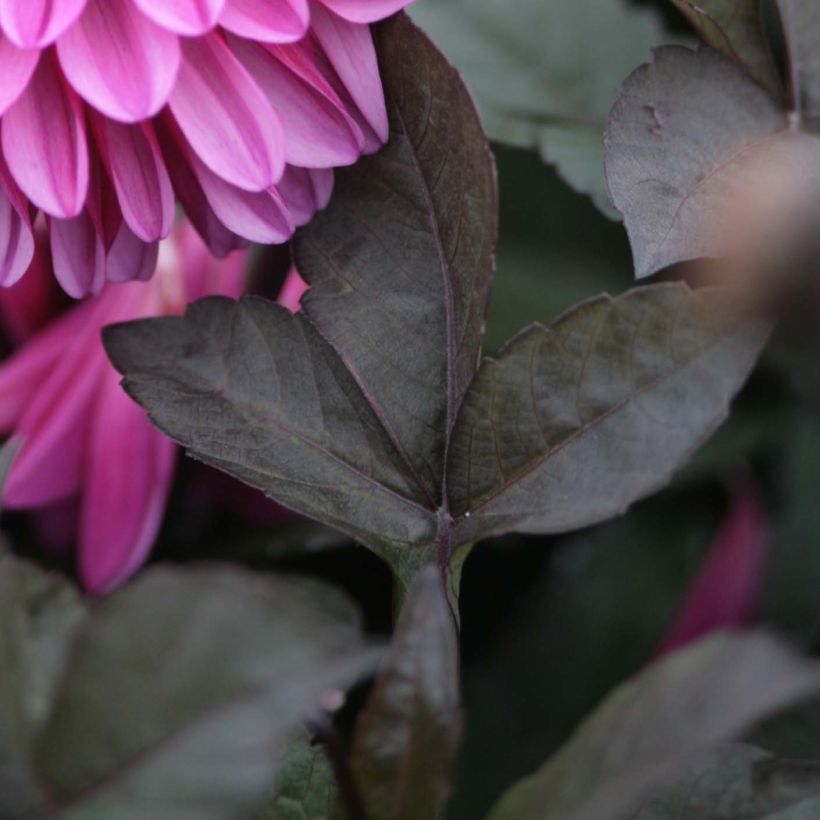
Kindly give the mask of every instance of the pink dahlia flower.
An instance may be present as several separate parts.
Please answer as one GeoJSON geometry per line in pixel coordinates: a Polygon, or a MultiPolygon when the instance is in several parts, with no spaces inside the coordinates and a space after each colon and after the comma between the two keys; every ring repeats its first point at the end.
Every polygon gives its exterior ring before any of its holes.
{"type": "Polygon", "coordinates": [[[0,432],[17,434],[23,441],[6,480],[3,503],[7,509],[66,510],[66,502],[75,509],[78,574],[84,586],[93,593],[104,593],[125,580],[144,562],[159,529],[171,483],[177,446],[151,426],[142,410],[121,390],[120,378],[106,358],[99,333],[106,324],[149,316],[182,312],[189,301],[214,292],[236,297],[243,289],[246,254],[240,251],[217,263],[191,228],[184,227],[161,244],[157,274],[149,281],[106,287],[96,296],[55,314],[35,332],[31,330],[37,319],[54,312],[54,289],[47,253],[38,252],[32,269],[18,285],[0,293],[0,315],[19,348],[0,366],[0,432]]]}
{"type": "Polygon", "coordinates": [[[0,255],[0,284],[12,285],[28,267],[33,253],[32,217],[38,209],[48,218],[54,273],[66,291],[75,297],[98,292],[106,281],[146,280],[155,269],[158,241],[170,232],[178,200],[215,255],[222,256],[245,241],[272,243],[284,241],[327,202],[332,184],[332,168],[353,163],[362,153],[376,150],[388,133],[378,68],[368,23],[395,12],[411,0],[25,0],[0,0],[0,255]]]}

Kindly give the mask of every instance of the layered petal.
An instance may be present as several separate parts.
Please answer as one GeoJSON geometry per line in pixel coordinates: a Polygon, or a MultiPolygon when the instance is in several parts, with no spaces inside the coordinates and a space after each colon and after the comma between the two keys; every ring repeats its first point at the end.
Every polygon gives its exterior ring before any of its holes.
{"type": "Polygon", "coordinates": [[[50,223],[50,237],[52,261],[55,276],[65,291],[74,298],[79,299],[99,292],[105,281],[105,268],[106,254],[103,242],[88,211],[84,211],[76,217],[64,220],[52,219],[50,223]]]}
{"type": "Polygon", "coordinates": [[[178,37],[150,20],[137,9],[131,0],[90,0],[80,20],[58,40],[57,49],[61,67],[72,86],[91,106],[116,121],[134,122],[153,117],[166,102],[177,78],[181,59],[181,52],[178,37]]]}
{"type": "Polygon", "coordinates": [[[159,241],[146,242],[135,235],[126,222],[123,222],[106,256],[106,278],[108,282],[121,283],[136,281],[144,282],[150,279],[156,268],[159,250],[159,241]]]}
{"type": "Polygon", "coordinates": [[[280,194],[273,186],[266,190],[257,192],[246,191],[232,185],[212,172],[193,155],[190,162],[210,206],[221,223],[231,231],[253,242],[268,243],[280,243],[285,241],[294,233],[295,225],[280,194]]]}
{"type": "Polygon", "coordinates": [[[323,209],[328,203],[333,183],[333,172],[326,169],[307,169],[288,166],[285,174],[280,182],[276,187],[286,205],[292,220],[297,228],[307,224],[318,211],[323,209]]]}
{"type": "Polygon", "coordinates": [[[0,286],[7,287],[18,281],[27,270],[33,258],[35,245],[28,205],[25,197],[11,178],[0,156],[0,286]]]}
{"type": "Polygon", "coordinates": [[[229,42],[232,50],[264,92],[283,124],[285,158],[288,163],[305,167],[323,168],[351,164],[359,157],[364,146],[364,134],[329,87],[315,87],[292,71],[276,55],[276,51],[237,37],[230,37],[229,42]]]}
{"type": "Polygon", "coordinates": [[[409,5],[412,0],[321,0],[324,6],[331,10],[341,17],[349,21],[357,23],[372,23],[387,17],[409,5]]]}
{"type": "Polygon", "coordinates": [[[188,219],[208,246],[214,256],[222,258],[235,248],[240,247],[243,240],[222,224],[211,207],[199,181],[190,164],[189,157],[190,149],[185,145],[184,140],[177,127],[170,117],[162,118],[156,120],[155,127],[160,146],[170,174],[176,195],[184,209],[188,219]]]}
{"type": "Polygon", "coordinates": [[[312,29],[330,63],[338,75],[344,90],[350,97],[354,105],[352,112],[366,133],[371,131],[366,151],[376,151],[387,140],[389,128],[377,58],[369,26],[349,23],[315,3],[312,7],[312,29]]]}
{"type": "Polygon", "coordinates": [[[214,27],[226,4],[226,0],[132,0],[139,9],[156,23],[164,28],[186,36],[195,36],[203,34],[214,27]]]}
{"type": "Polygon", "coordinates": [[[307,0],[233,0],[228,0],[220,19],[220,26],[244,38],[261,42],[293,42],[304,36],[308,29],[310,16],[307,0]]]}
{"type": "Polygon", "coordinates": [[[184,57],[178,80],[170,99],[170,108],[181,131],[202,162],[223,179],[246,191],[261,191],[267,189],[279,179],[284,169],[284,142],[281,124],[265,96],[222,39],[212,34],[193,40],[186,40],[183,46],[184,57]]]}
{"type": "Polygon", "coordinates": [[[29,49],[42,48],[50,44],[73,24],[85,7],[87,0],[0,0],[0,27],[9,38],[18,46],[29,49]]]}
{"type": "Polygon", "coordinates": [[[115,189],[123,217],[135,235],[146,242],[153,242],[168,235],[173,224],[175,203],[173,188],[154,133],[148,123],[126,126],[95,115],[93,121],[96,140],[109,175],[115,189]]]}
{"type": "Polygon", "coordinates": [[[29,200],[52,216],[67,218],[77,216],[83,208],[89,181],[89,158],[82,106],[77,96],[64,82],[52,56],[44,52],[27,88],[2,118],[2,149],[11,174],[29,200]]]}
{"type": "Polygon", "coordinates": [[[4,66],[0,77],[0,116],[15,102],[27,85],[36,67],[39,57],[39,51],[35,49],[22,49],[16,46],[0,33],[0,65],[4,66]]]}

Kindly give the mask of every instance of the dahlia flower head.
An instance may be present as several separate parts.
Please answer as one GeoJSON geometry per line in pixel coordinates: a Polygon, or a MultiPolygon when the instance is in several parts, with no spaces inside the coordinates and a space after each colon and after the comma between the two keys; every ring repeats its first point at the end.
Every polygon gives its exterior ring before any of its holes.
{"type": "Polygon", "coordinates": [[[333,170],[377,149],[387,138],[388,125],[370,23],[396,12],[411,0],[0,0],[0,243],[0,285],[14,284],[28,268],[34,253],[33,221],[39,210],[47,219],[55,275],[67,293],[77,298],[100,291],[104,283],[150,278],[156,265],[159,241],[171,231],[177,201],[217,257],[249,242],[282,243],[329,200],[333,170]]]}
{"type": "MultiPolygon", "coordinates": [[[[236,298],[244,291],[249,254],[241,250],[217,261],[190,226],[183,222],[161,243],[158,268],[150,281],[105,285],[98,295],[67,306],[53,277],[47,243],[39,230],[34,260],[23,279],[14,286],[0,291],[0,324],[15,349],[0,365],[0,434],[15,436],[22,442],[8,473],[3,494],[4,509],[32,512],[43,543],[55,550],[74,549],[78,579],[89,592],[102,595],[123,582],[147,559],[163,519],[179,447],[150,424],[146,415],[121,389],[120,377],[108,360],[101,341],[101,329],[108,324],[147,317],[182,313],[190,301],[214,293],[236,298]]],[[[280,303],[296,311],[305,285],[293,270],[279,298],[280,303]]]]}

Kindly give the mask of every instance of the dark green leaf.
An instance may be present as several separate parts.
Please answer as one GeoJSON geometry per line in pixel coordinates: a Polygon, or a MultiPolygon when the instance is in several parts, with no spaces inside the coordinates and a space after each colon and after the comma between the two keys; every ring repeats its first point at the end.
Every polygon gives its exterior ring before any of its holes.
{"type": "Polygon", "coordinates": [[[777,94],[781,93],[781,82],[763,31],[760,4],[760,0],[672,0],[708,45],[728,56],[744,68],[757,81],[777,94]]]}
{"type": "Polygon", "coordinates": [[[215,299],[192,307],[187,318],[145,323],[108,333],[108,351],[128,377],[125,386],[151,412],[155,423],[201,458],[264,490],[282,503],[347,532],[389,559],[398,574],[409,579],[428,559],[437,534],[445,443],[480,356],[481,334],[492,275],[497,213],[492,158],[468,94],[446,61],[404,16],[381,26],[378,38],[391,115],[391,141],[383,152],[340,174],[333,203],[296,242],[299,270],[313,286],[300,316],[254,299],[238,305],[215,299]]]}
{"type": "Polygon", "coordinates": [[[573,309],[549,328],[534,326],[520,335],[499,356],[484,363],[462,409],[452,442],[449,481],[450,505],[463,533],[456,541],[466,541],[471,528],[482,537],[510,531],[559,532],[584,526],[620,513],[634,501],[660,487],[727,415],[729,401],[744,381],[767,334],[765,323],[737,322],[723,293],[671,284],[631,291],[617,298],[598,298],[573,309]]]}
{"type": "Polygon", "coordinates": [[[540,150],[545,161],[555,164],[562,177],[577,190],[590,195],[605,214],[617,218],[609,199],[603,174],[602,137],[604,124],[622,78],[648,57],[649,50],[663,40],[660,25],[652,12],[636,9],[619,0],[492,0],[420,0],[411,7],[412,16],[426,30],[460,70],[476,97],[490,138],[508,144],[540,150]]]}
{"type": "Polygon", "coordinates": [[[254,820],[329,820],[333,817],[337,794],[332,768],[321,746],[311,744],[307,735],[302,733],[291,743],[281,762],[274,795],[266,806],[254,816],[254,820]]]}
{"type": "Polygon", "coordinates": [[[637,813],[631,816],[629,820],[678,820],[691,817],[700,820],[758,820],[790,817],[779,812],[797,807],[808,799],[820,797],[820,765],[808,762],[780,761],[761,749],[741,744],[727,744],[718,748],[690,767],[680,779],[649,798],[637,813]]]}
{"type": "Polygon", "coordinates": [[[798,117],[815,121],[820,118],[820,51],[817,44],[820,39],[820,5],[814,0],[777,0],[788,50],[791,80],[795,111],[798,117]]]}
{"type": "Polygon", "coordinates": [[[777,183],[788,188],[790,181],[804,182],[809,171],[816,181],[820,146],[819,140],[790,130],[785,112],[772,97],[727,58],[708,48],[696,53],[680,46],[657,49],[653,61],[634,72],[624,84],[620,98],[612,110],[605,137],[607,177],[615,206],[623,213],[632,246],[637,276],[646,276],[676,262],[701,257],[721,257],[749,247],[749,227],[768,201],[773,211],[782,211],[776,198],[791,196],[792,190],[780,190],[777,183]]]}
{"type": "Polygon", "coordinates": [[[492,163],[478,121],[459,78],[407,18],[399,16],[380,30],[379,41],[393,124],[392,140],[381,154],[342,174],[331,206],[296,240],[297,264],[312,286],[299,316],[261,299],[208,299],[191,306],[186,317],[151,320],[106,329],[106,346],[131,395],[149,411],[154,422],[195,456],[259,488],[282,503],[353,536],[386,559],[404,586],[432,559],[450,570],[449,593],[454,598],[459,567],[476,539],[511,529],[550,532],[584,525],[615,513],[665,482],[721,420],[766,337],[761,323],[737,319],[716,290],[694,295],[684,288],[661,286],[613,299],[598,299],[570,313],[549,330],[535,326],[515,340],[498,362],[486,361],[476,379],[496,227],[492,163]]]}
{"type": "MultiPolygon", "coordinates": [[[[235,570],[210,568],[193,571],[155,569],[94,607],[69,632],[68,621],[56,629],[53,621],[65,617],[66,595],[45,597],[36,624],[29,618],[28,634],[21,635],[29,655],[11,659],[0,679],[0,704],[13,703],[23,681],[29,703],[19,713],[21,743],[10,751],[0,746],[1,769],[13,775],[22,749],[35,788],[23,796],[4,790],[0,791],[0,816],[30,817],[31,798],[38,799],[42,816],[75,820],[149,817],[153,820],[222,820],[245,817],[261,801],[273,781],[279,748],[300,722],[313,713],[323,690],[347,685],[374,666],[376,652],[364,644],[358,629],[329,615],[326,607],[315,604],[315,589],[235,570]]],[[[3,640],[8,642],[12,627],[26,622],[27,601],[4,590],[3,640]]],[[[4,583],[20,572],[40,572],[3,566],[4,583]]],[[[43,588],[50,580],[41,577],[37,583],[43,588]]]]}
{"type": "Polygon", "coordinates": [[[713,636],[652,665],[647,671],[619,688],[581,726],[570,741],[535,774],[519,783],[504,795],[490,815],[491,820],[618,820],[636,811],[648,794],[673,779],[701,756],[763,718],[820,690],[820,665],[802,659],[766,633],[713,636]]]}
{"type": "Polygon", "coordinates": [[[385,820],[428,820],[439,816],[450,789],[450,778],[460,732],[458,649],[455,626],[438,569],[431,567],[421,573],[409,593],[392,644],[367,705],[358,720],[352,755],[352,766],[369,817],[385,820]]]}
{"type": "Polygon", "coordinates": [[[29,764],[37,735],[48,719],[56,686],[62,673],[74,634],[85,617],[86,610],[74,588],[59,576],[46,573],[7,554],[0,554],[0,706],[0,815],[7,820],[30,817],[40,798],[37,782],[29,764]]]}

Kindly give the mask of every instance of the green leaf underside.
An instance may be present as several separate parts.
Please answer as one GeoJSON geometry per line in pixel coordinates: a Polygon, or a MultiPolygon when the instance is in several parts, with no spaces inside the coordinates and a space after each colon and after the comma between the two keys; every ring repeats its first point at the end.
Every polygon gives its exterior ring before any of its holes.
{"type": "MultiPolygon", "coordinates": [[[[8,584],[22,574],[36,595],[1,596],[7,623],[30,623],[25,631],[4,630],[4,640],[28,649],[29,662],[3,668],[24,671],[0,679],[0,721],[8,722],[7,704],[20,699],[21,682],[30,701],[37,694],[37,709],[16,713],[29,724],[16,734],[25,742],[0,746],[0,783],[22,771],[29,776],[25,791],[0,788],[0,814],[5,818],[119,818],[150,817],[154,820],[220,820],[247,817],[271,787],[281,746],[301,721],[312,714],[322,690],[347,685],[372,669],[378,655],[363,643],[360,632],[315,605],[315,591],[233,569],[150,570],[128,587],[86,611],[74,607],[71,619],[45,636],[45,624],[32,619],[42,588],[55,583],[62,598],[71,597],[64,582],[53,582],[39,571],[20,562],[18,566],[2,566],[1,581],[8,584]],[[42,647],[37,665],[29,660],[42,647]]],[[[63,612],[65,600],[46,609],[52,621],[63,612]]]]}
{"type": "Polygon", "coordinates": [[[582,304],[548,329],[536,325],[517,337],[498,360],[479,363],[482,324],[493,270],[496,210],[493,163],[467,93],[454,72],[406,17],[400,16],[377,30],[393,130],[384,152],[340,173],[332,204],[296,240],[297,265],[312,287],[298,316],[261,299],[207,299],[193,305],[186,315],[111,327],[105,333],[106,347],[130,394],[149,412],[154,423],[197,457],[259,488],[283,504],[347,533],[385,558],[406,586],[419,568],[434,559],[445,567],[480,537],[512,530],[549,533],[590,524],[617,513],[667,480],[722,419],[766,338],[765,326],[732,315],[729,299],[714,290],[696,294],[679,285],[666,285],[582,304]]]}
{"type": "Polygon", "coordinates": [[[763,30],[759,0],[672,0],[707,44],[741,65],[750,76],[777,95],[782,94],[782,84],[763,30]]]}
{"type": "Polygon", "coordinates": [[[653,12],[634,8],[619,0],[518,0],[514,3],[497,0],[418,0],[410,9],[411,15],[453,61],[476,96],[486,129],[493,140],[521,147],[538,149],[546,161],[554,164],[565,181],[578,191],[590,195],[604,214],[616,219],[618,215],[610,203],[603,172],[602,137],[604,125],[622,78],[646,59],[651,48],[663,40],[662,30],[653,12]]]}
{"type": "Polygon", "coordinates": [[[680,820],[685,817],[705,820],[787,820],[791,818],[819,816],[809,814],[801,815],[796,812],[820,810],[820,803],[816,799],[820,794],[820,770],[815,762],[779,761],[763,750],[747,745],[734,743],[722,745],[690,767],[683,776],[647,799],[630,820],[680,820]]]}
{"type": "Polygon", "coordinates": [[[820,6],[813,0],[776,0],[780,13],[788,52],[793,100],[792,104],[795,112],[801,120],[805,118],[815,125],[820,118],[820,56],[817,45],[820,34],[820,6]]]}
{"type": "Polygon", "coordinates": [[[461,724],[459,705],[458,645],[455,625],[438,569],[430,567],[420,574],[409,592],[392,643],[367,704],[358,719],[352,752],[351,765],[363,798],[368,817],[384,820],[426,820],[439,816],[449,792],[451,770],[455,759],[461,724]]]}
{"type": "Polygon", "coordinates": [[[322,747],[312,744],[303,731],[289,746],[282,759],[274,796],[264,808],[255,814],[253,820],[332,820],[338,794],[332,768],[322,747]]]}
{"type": "Polygon", "coordinates": [[[620,687],[582,724],[568,743],[535,774],[519,782],[503,796],[490,814],[490,820],[623,820],[633,818],[647,799],[720,744],[743,732],[756,722],[818,691],[820,684],[820,665],[800,658],[766,633],[715,635],[655,663],[639,676],[620,687]]]}
{"type": "Polygon", "coordinates": [[[735,229],[750,196],[766,197],[764,175],[776,173],[782,181],[790,175],[802,183],[820,184],[820,140],[792,129],[781,105],[728,58],[706,47],[698,52],[675,46],[656,49],[652,62],[635,71],[624,83],[620,97],[612,111],[604,138],[608,184],[616,207],[622,212],[631,243],[637,276],[644,277],[675,263],[701,257],[725,257],[741,249],[748,236],[735,229]]]}

